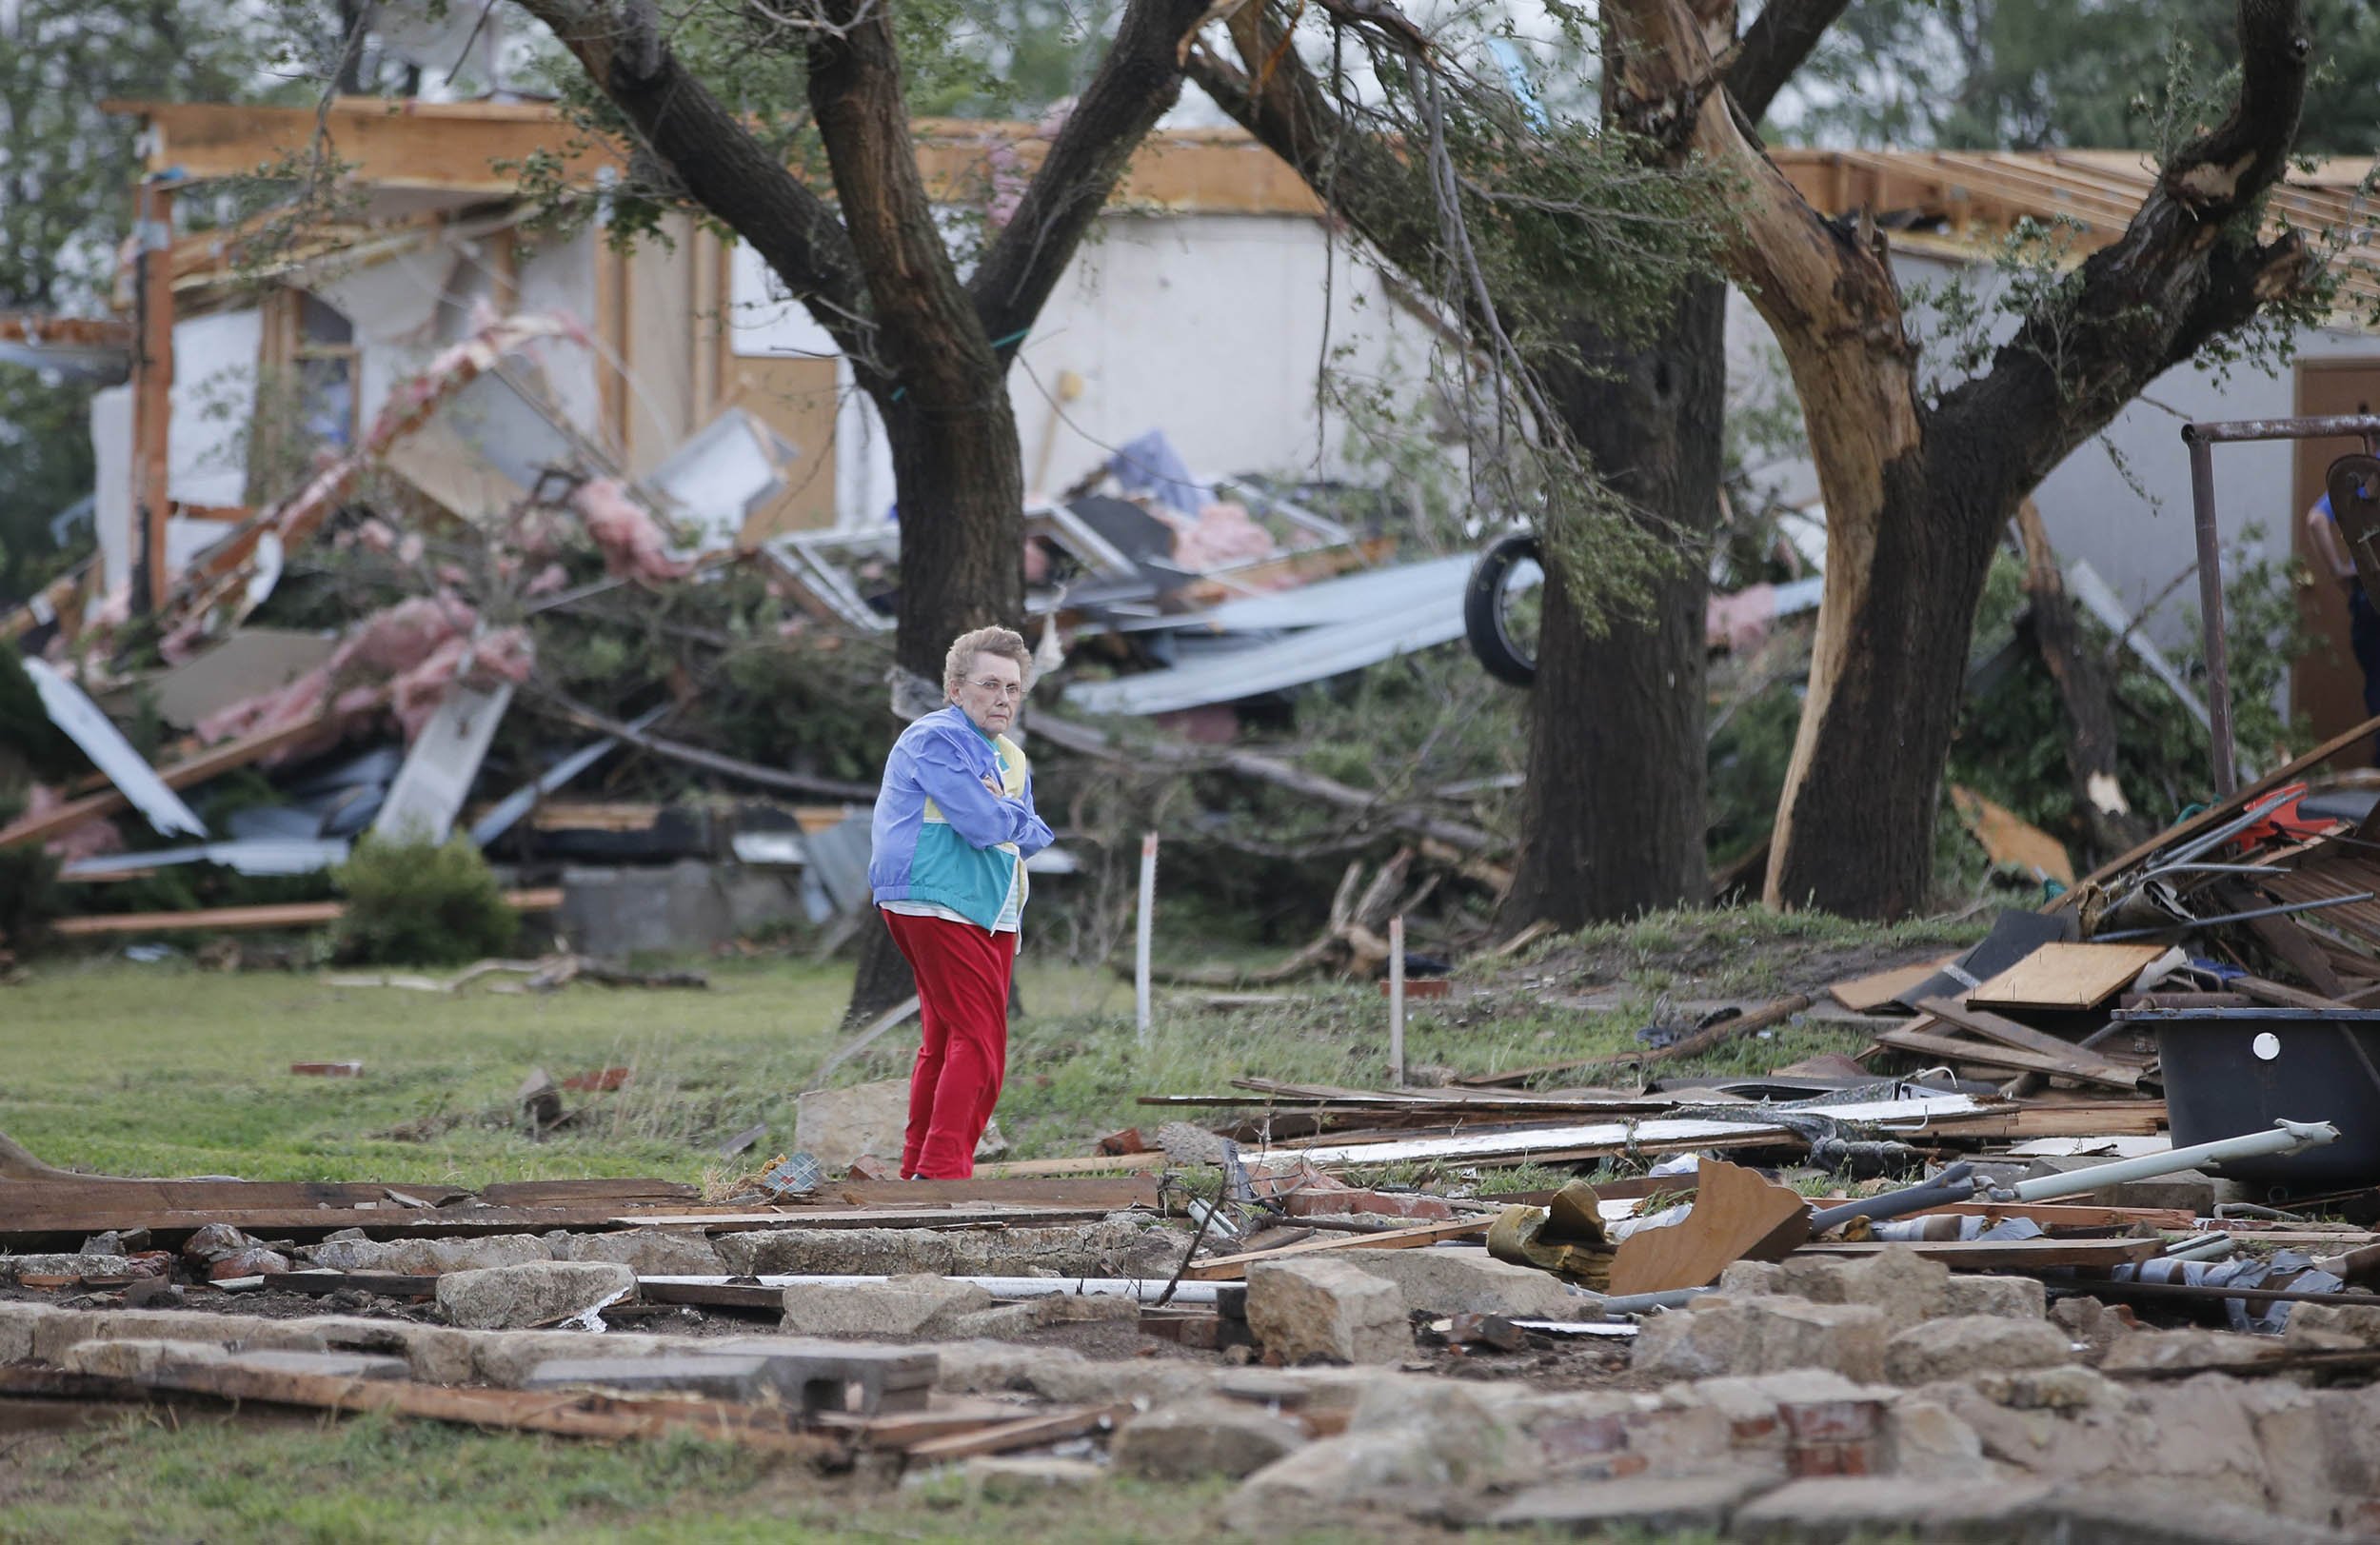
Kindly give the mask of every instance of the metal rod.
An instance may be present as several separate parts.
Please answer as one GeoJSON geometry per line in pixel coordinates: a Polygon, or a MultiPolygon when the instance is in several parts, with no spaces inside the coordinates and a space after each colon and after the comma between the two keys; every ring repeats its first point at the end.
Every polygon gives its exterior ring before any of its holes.
{"type": "Polygon", "coordinates": [[[1404,919],[1399,915],[1389,920],[1389,1020],[1391,1088],[1402,1088],[1406,1081],[1406,1064],[1404,1045],[1405,1013],[1405,950],[1404,919]]]}
{"type": "Polygon", "coordinates": [[[2373,892],[2367,891],[2207,918],[2176,921],[2163,926],[2116,931],[2092,935],[2094,941],[2109,942],[2196,928],[2305,912],[2380,899],[2373,892]]]}
{"type": "Polygon", "coordinates": [[[1143,1047],[1151,1040],[1153,1020],[1151,1002],[1151,960],[1154,895],[1159,836],[1155,831],[1143,836],[1139,881],[1135,978],[1137,1035],[1143,1047]]]}
{"type": "Polygon", "coordinates": [[[2231,799],[2238,787],[2233,746],[2230,676],[2225,634],[2220,543],[2214,499],[2211,446],[2205,437],[2185,431],[2191,463],[2205,659],[2207,667],[2213,792],[2218,801],[2231,799]]]}
{"type": "MultiPolygon", "coordinates": [[[[1162,1278],[1054,1278],[955,1276],[944,1279],[981,1286],[996,1297],[1020,1298],[1066,1296],[1126,1297],[1147,1301],[1160,1297],[1169,1284],[1162,1278]]],[[[723,1276],[641,1276],[640,1282],[712,1286],[740,1285],[777,1289],[803,1283],[834,1286],[882,1285],[892,1279],[884,1275],[830,1275],[765,1274],[744,1282],[723,1276]]],[[[1240,1288],[1243,1284],[1183,1280],[1174,1285],[1173,1303],[1211,1304],[1217,1301],[1219,1287],[1240,1288]]]]}
{"type": "Polygon", "coordinates": [[[2050,1293],[2069,1296],[2164,1297],[2206,1301],[2234,1299],[2249,1303],[2294,1302],[2373,1305],[2380,1306],[2380,1296],[2370,1293],[2316,1292],[2294,1292],[2284,1289],[2237,1288],[2211,1285],[2092,1278],[2087,1280],[2048,1282],[2050,1293]]]}
{"type": "Polygon", "coordinates": [[[1653,1311],[1683,1308],[1695,1298],[1716,1290],[1707,1287],[1696,1287],[1605,1297],[1591,1305],[1606,1317],[1632,1315],[1653,1311]]]}
{"type": "Polygon", "coordinates": [[[2330,1122],[2299,1122],[2280,1119],[2268,1130],[2023,1181],[2010,1187],[1991,1187],[1990,1195],[1997,1201],[2037,1202],[2084,1194],[2126,1181],[2157,1178],[2229,1159],[2289,1154],[2337,1140],[2340,1131],[2330,1122]]]}
{"type": "Polygon", "coordinates": [[[2368,436],[2380,431],[2380,415],[2360,414],[2318,417],[2297,417],[2281,419],[2205,422],[2186,425],[2182,432],[2186,440],[2193,445],[2277,440],[2314,439],[2354,436],[2368,436]]]}
{"type": "Polygon", "coordinates": [[[1815,1237],[1857,1218],[1883,1220],[1967,1200],[1980,1184],[1972,1174],[1972,1162],[1959,1161],[1920,1185],[1853,1200],[1812,1213],[1809,1227],[1815,1237]]]}

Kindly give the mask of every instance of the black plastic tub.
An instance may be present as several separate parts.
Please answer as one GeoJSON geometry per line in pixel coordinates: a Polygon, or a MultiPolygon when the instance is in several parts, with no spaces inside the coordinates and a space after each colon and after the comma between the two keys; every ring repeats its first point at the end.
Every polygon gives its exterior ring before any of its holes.
{"type": "Polygon", "coordinates": [[[2172,1143],[2178,1148],[2267,1130],[2278,1119],[2333,1122],[2341,1134],[2336,1141],[2288,1156],[2266,1155],[2225,1161],[2218,1169],[2225,1177],[2306,1190],[2380,1183],[2380,1011],[2260,1007],[2121,1010],[2114,1018],[2156,1031],[2172,1143]]]}

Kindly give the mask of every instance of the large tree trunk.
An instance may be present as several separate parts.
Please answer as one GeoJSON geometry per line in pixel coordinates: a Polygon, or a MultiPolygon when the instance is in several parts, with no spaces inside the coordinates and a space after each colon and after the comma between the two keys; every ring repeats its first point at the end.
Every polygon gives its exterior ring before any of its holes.
{"type": "Polygon", "coordinates": [[[1791,778],[1780,808],[1768,884],[1771,905],[1817,907],[1859,916],[1898,917],[1922,908],[1930,881],[1937,786],[1956,724],[1973,624],[1997,527],[1937,492],[1914,456],[1884,468],[1881,502],[1863,525],[1871,545],[1855,558],[1837,559],[1830,509],[1829,580],[1812,673],[1791,778]]]}
{"type": "Polygon", "coordinates": [[[1558,562],[1549,550],[1522,808],[1522,854],[1499,921],[1509,928],[1542,920],[1566,929],[1706,897],[1704,543],[1716,519],[1725,391],[1723,285],[1702,280],[1682,293],[1671,324],[1643,348],[1631,351],[1581,326],[1574,342],[1588,368],[1549,375],[1548,395],[1599,474],[1652,525],[1683,540],[1679,565],[1656,581],[1646,616],[1613,620],[1598,636],[1574,605],[1558,562]]]}

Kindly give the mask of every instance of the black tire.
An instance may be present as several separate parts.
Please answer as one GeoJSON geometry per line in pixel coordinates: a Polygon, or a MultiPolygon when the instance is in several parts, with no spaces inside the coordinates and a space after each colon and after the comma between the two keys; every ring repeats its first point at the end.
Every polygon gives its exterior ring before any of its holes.
{"type": "Polygon", "coordinates": [[[1465,634],[1469,646],[1487,673],[1503,683],[1524,688],[1533,686],[1537,668],[1534,657],[1514,639],[1508,627],[1503,593],[1512,569],[1520,563],[1539,560],[1539,540],[1534,531],[1511,531],[1491,544],[1480,555],[1468,581],[1464,601],[1465,634]]]}

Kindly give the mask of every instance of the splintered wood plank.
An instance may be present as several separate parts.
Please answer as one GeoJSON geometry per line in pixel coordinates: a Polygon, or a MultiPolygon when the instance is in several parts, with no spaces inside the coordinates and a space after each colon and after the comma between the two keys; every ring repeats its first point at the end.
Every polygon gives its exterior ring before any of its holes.
{"type": "MultiPolygon", "coordinates": [[[[223,907],[187,911],[98,915],[61,919],[51,926],[63,937],[87,937],[184,931],[228,931],[313,927],[336,921],[344,915],[347,904],[338,901],[223,907]]],[[[563,894],[561,887],[543,887],[506,892],[506,902],[520,912],[552,912],[562,907],[563,894]]]]}
{"type": "Polygon", "coordinates": [[[1002,1453],[1023,1447],[1039,1446],[1102,1430],[1131,1417],[1134,1408],[1126,1403],[1068,1409],[984,1426],[976,1431],[956,1433],[909,1444],[904,1451],[910,1458],[930,1462],[1002,1453]]]}
{"type": "Polygon", "coordinates": [[[1808,1239],[1810,1206],[1797,1193],[1739,1166],[1707,1159],[1699,1166],[1697,1193],[1687,1217],[1675,1224],[1640,1229],[1620,1242],[1612,1263],[1609,1293],[1621,1296],[1709,1285],[1733,1260],[1775,1260],[1808,1239]]]}
{"type": "Polygon", "coordinates": [[[2132,1070],[2078,1070],[2069,1060],[1977,1041],[1903,1029],[1877,1031],[1875,1039],[1881,1045],[1959,1062],[1978,1063],[1989,1067],[2063,1077],[2126,1091],[2136,1089],[2140,1074],[2132,1070]]]}
{"type": "Polygon", "coordinates": [[[2141,1061],[2118,1060],[2098,1050],[2084,1047],[2002,1017],[1949,999],[1926,999],[1920,1006],[1928,1013],[1966,1033],[2006,1047],[2027,1051],[2062,1062],[2072,1069],[2074,1077],[2127,1080],[2140,1072],[2141,1061]]]}
{"type": "Polygon", "coordinates": [[[583,1393],[450,1388],[401,1380],[376,1380],[170,1361],[129,1383],[147,1389],[353,1413],[381,1412],[459,1424],[606,1439],[655,1437],[689,1433],[768,1453],[823,1459],[847,1454],[847,1438],[794,1431],[788,1412],[777,1408],[677,1396],[647,1398],[583,1393]]]}
{"type": "Polygon", "coordinates": [[[1190,1264],[1183,1276],[1196,1280],[1235,1280],[1244,1278],[1248,1266],[1330,1251],[1353,1249],[1401,1249],[1424,1246],[1442,1240],[1487,1233],[1494,1219],[1484,1215],[1368,1234],[1325,1236],[1277,1249],[1214,1258],[1190,1264]]]}
{"type": "Polygon", "coordinates": [[[1898,1001],[1903,994],[1923,983],[1958,957],[1954,952],[1932,961],[1914,963],[1832,983],[1825,990],[1838,1004],[1855,1013],[1867,1014],[1898,1001]]]}
{"type": "Polygon", "coordinates": [[[2166,946],[2150,943],[2081,943],[2051,942],[1970,992],[1969,1001],[1978,1007],[2089,1010],[2108,1001],[2134,979],[2144,967],[2165,953],[2166,946]]]}
{"type": "Polygon", "coordinates": [[[980,1166],[977,1171],[978,1179],[998,1179],[1103,1175],[1159,1171],[1167,1167],[1167,1158],[1161,1151],[1143,1154],[1116,1156],[1099,1156],[1008,1162],[980,1166]]]}

